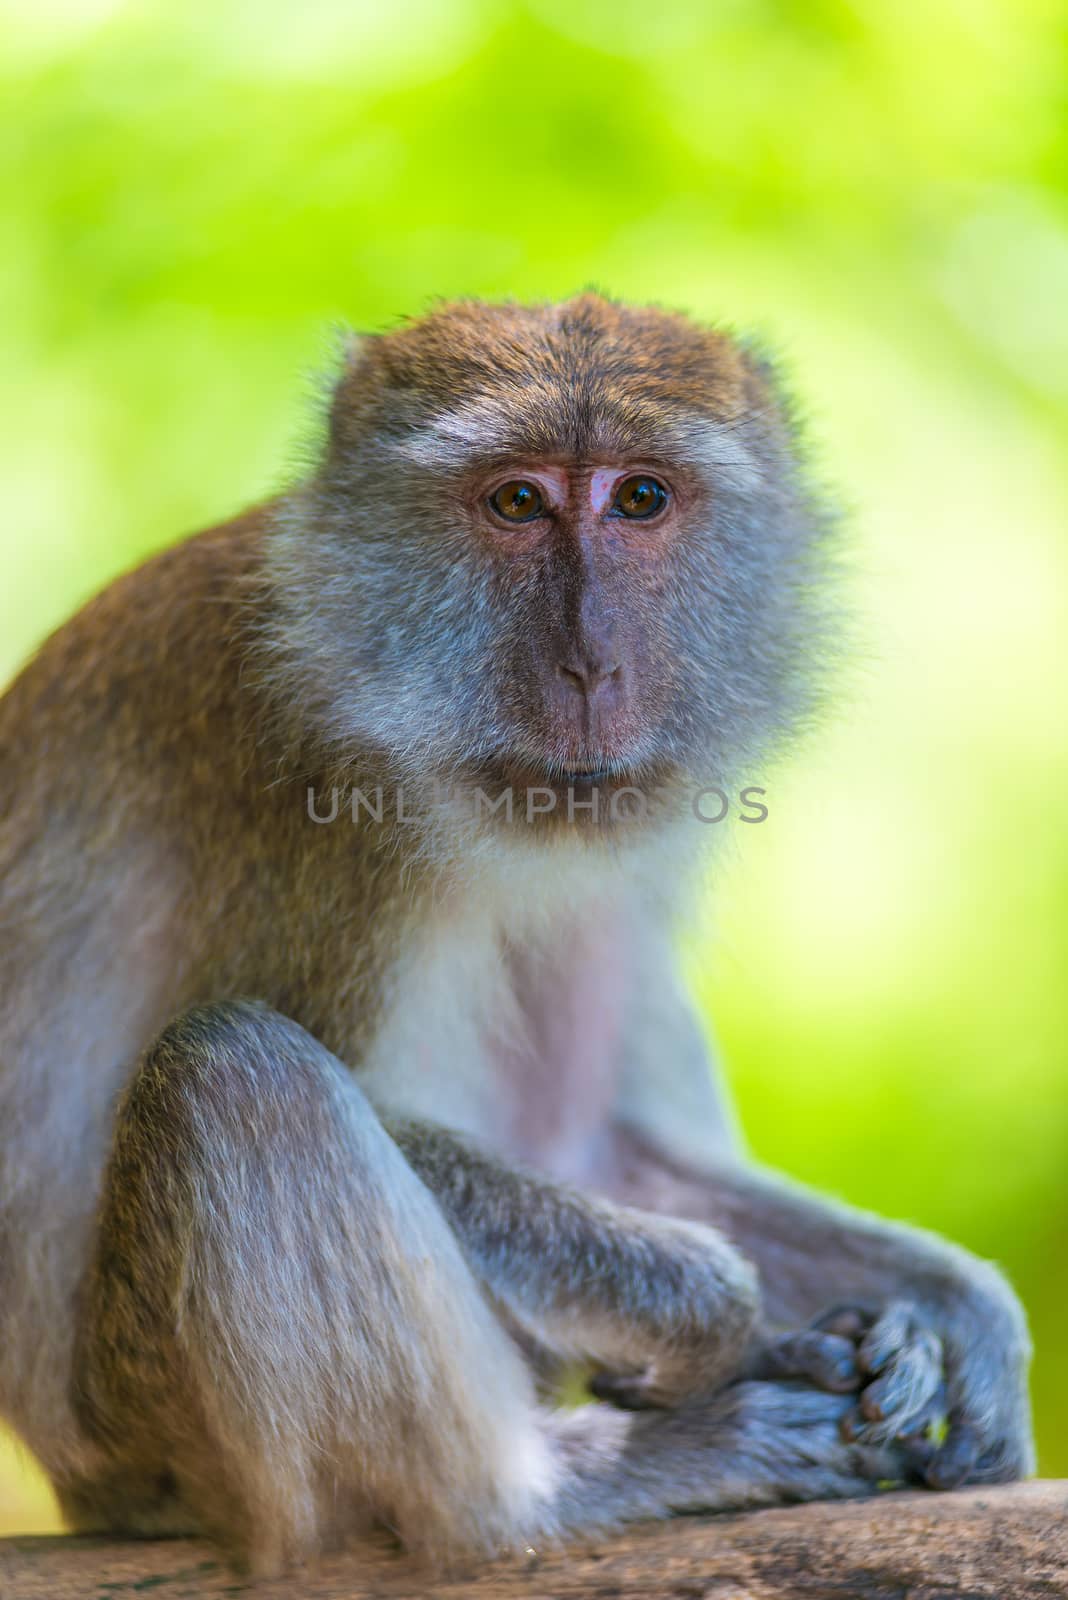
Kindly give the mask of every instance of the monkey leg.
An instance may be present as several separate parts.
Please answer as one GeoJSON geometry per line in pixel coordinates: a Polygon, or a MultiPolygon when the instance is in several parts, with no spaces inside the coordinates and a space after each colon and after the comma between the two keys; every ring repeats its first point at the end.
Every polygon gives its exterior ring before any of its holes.
{"type": "Polygon", "coordinates": [[[841,1424],[853,1397],[822,1391],[799,1382],[745,1381],[729,1385],[711,1398],[673,1410],[631,1414],[608,1407],[591,1408],[607,1415],[591,1419],[587,1409],[558,1420],[559,1439],[566,1467],[554,1503],[556,1530],[579,1533],[669,1512],[726,1511],[821,1499],[840,1499],[872,1494],[880,1484],[914,1482],[919,1466],[914,1450],[899,1441],[869,1444],[844,1438],[841,1424]]]}
{"type": "Polygon", "coordinates": [[[685,1345],[723,1297],[722,1274],[734,1261],[708,1229],[627,1211],[514,1176],[448,1137],[409,1133],[408,1144],[448,1197],[444,1208],[412,1169],[344,1068],[297,1025],[255,1004],[203,1008],[176,1019],[146,1052],[120,1109],[100,1212],[96,1253],[84,1291],[74,1386],[83,1424],[99,1454],[94,1475],[56,1486],[75,1526],[145,1532],[203,1531],[219,1539],[244,1566],[271,1571],[375,1520],[438,1561],[669,1512],[865,1492],[896,1467],[890,1452],[843,1440],[837,1425],[844,1397],[784,1383],[739,1383],[698,1404],[636,1416],[596,1403],[565,1414],[537,1409],[526,1364],[496,1318],[476,1274],[485,1265],[531,1319],[565,1333],[571,1291],[580,1303],[571,1337],[619,1352],[659,1349],[674,1318],[685,1345]],[[446,1217],[465,1212],[463,1247],[446,1217]],[[436,1165],[452,1149],[451,1181],[436,1165]],[[515,1288],[524,1261],[532,1289],[515,1288]],[[638,1333],[611,1332],[616,1316],[638,1333]]]}
{"type": "Polygon", "coordinates": [[[550,1430],[535,1406],[530,1375],[482,1292],[438,1205],[390,1139],[346,1069],[297,1025],[258,1005],[236,1004],[194,1010],[173,1021],[146,1052],[119,1112],[79,1334],[76,1380],[83,1424],[99,1446],[101,1469],[92,1481],[57,1485],[75,1525],[132,1529],[195,1528],[219,1538],[242,1564],[268,1571],[374,1519],[394,1528],[407,1544],[446,1559],[451,1551],[505,1547],[543,1527],[556,1473],[550,1430]]]}
{"type": "Polygon", "coordinates": [[[921,1442],[935,1421],[949,1425],[938,1445],[927,1444],[924,1477],[932,1487],[1013,1480],[1034,1469],[1027,1377],[1030,1345],[1024,1312],[998,1269],[932,1234],[845,1207],[774,1175],[727,1163],[718,1171],[693,1172],[680,1168],[635,1138],[628,1189],[645,1204],[720,1227],[759,1267],[765,1315],[787,1333],[769,1340],[751,1371],[763,1376],[819,1378],[819,1370],[854,1364],[862,1391],[841,1419],[847,1435],[870,1445],[902,1437],[921,1442]]]}

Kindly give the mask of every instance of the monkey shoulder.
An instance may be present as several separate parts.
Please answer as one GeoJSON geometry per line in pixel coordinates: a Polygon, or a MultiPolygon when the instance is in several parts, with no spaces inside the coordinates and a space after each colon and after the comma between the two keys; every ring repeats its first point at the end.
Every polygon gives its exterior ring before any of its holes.
{"type": "Polygon", "coordinates": [[[0,700],[0,742],[24,759],[34,744],[67,749],[81,757],[86,750],[127,746],[144,751],[172,729],[193,727],[235,697],[244,638],[261,590],[266,507],[260,507],[164,550],[111,582],[46,640],[0,700]]]}
{"type": "Polygon", "coordinates": [[[143,862],[169,848],[173,859],[189,852],[196,833],[215,832],[219,817],[230,812],[238,829],[246,793],[267,781],[257,769],[260,731],[255,689],[247,686],[247,659],[263,594],[262,557],[268,507],[261,507],[167,549],[114,581],[47,639],[0,700],[0,890],[54,879],[62,864],[77,861],[77,881],[101,881],[134,851],[143,862]]]}

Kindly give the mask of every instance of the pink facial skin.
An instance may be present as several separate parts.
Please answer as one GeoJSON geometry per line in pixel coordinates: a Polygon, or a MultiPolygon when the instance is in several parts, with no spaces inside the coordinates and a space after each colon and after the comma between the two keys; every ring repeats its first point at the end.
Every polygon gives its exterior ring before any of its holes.
{"type": "Polygon", "coordinates": [[[612,504],[617,486],[622,479],[628,475],[625,470],[622,474],[618,468],[603,467],[594,469],[589,480],[589,496],[591,509],[598,515],[604,514],[612,504]]]}
{"type": "Polygon", "coordinates": [[[581,497],[595,516],[603,516],[611,509],[619,483],[642,470],[636,467],[604,466],[590,469],[566,468],[540,463],[529,467],[518,467],[507,474],[507,479],[528,481],[540,489],[546,506],[555,511],[566,511],[573,501],[581,497]]]}
{"type": "Polygon", "coordinates": [[[510,476],[533,483],[540,489],[545,503],[556,509],[564,509],[569,503],[571,492],[571,473],[565,468],[546,465],[540,465],[529,470],[518,470],[510,476]]]}

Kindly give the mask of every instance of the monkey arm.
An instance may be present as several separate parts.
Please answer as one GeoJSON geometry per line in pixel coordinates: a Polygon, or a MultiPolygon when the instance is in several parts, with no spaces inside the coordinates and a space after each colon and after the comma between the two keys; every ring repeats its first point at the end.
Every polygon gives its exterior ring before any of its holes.
{"type": "Polygon", "coordinates": [[[704,1224],[652,1215],[583,1194],[503,1164],[453,1132],[429,1124],[387,1120],[385,1125],[412,1167],[435,1196],[462,1245],[477,1277],[533,1338],[564,1356],[591,1359],[615,1373],[634,1374],[630,1397],[635,1404],[663,1404],[712,1390],[740,1370],[757,1309],[754,1276],[748,1262],[718,1233],[704,1224]]]}
{"type": "Polygon", "coordinates": [[[632,1002],[616,1122],[615,1198],[659,1212],[701,1220],[718,1228],[758,1268],[764,1321],[746,1370],[774,1377],[804,1376],[833,1389],[834,1367],[854,1361],[865,1386],[847,1428],[866,1441],[925,1431],[934,1419],[948,1416],[949,1432],[927,1470],[935,1485],[1016,1477],[1029,1470],[1033,1455],[1026,1380],[1029,1344],[1023,1310],[998,1270],[932,1234],[853,1210],[745,1163],[738,1152],[732,1117],[717,1087],[703,1028],[660,943],[650,950],[651,979],[632,1002]]]}

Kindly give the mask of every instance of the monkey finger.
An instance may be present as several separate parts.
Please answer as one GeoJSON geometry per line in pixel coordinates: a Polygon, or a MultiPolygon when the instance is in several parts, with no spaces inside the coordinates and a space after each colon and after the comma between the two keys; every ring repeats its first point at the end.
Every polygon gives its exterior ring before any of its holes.
{"type": "Polygon", "coordinates": [[[893,1446],[903,1464],[903,1476],[906,1482],[917,1484],[926,1484],[928,1468],[938,1448],[936,1444],[924,1435],[913,1434],[895,1440],[893,1446]]]}
{"type": "Polygon", "coordinates": [[[924,1438],[932,1440],[932,1450],[937,1449],[946,1430],[948,1410],[948,1398],[945,1382],[940,1382],[925,1404],[901,1422],[898,1437],[905,1440],[924,1438]],[[932,1430],[941,1430],[938,1439],[932,1439],[932,1430]]]}
{"type": "Polygon", "coordinates": [[[788,1333],[775,1338],[759,1355],[754,1376],[767,1379],[802,1378],[831,1393],[847,1393],[859,1388],[861,1377],[857,1364],[855,1347],[849,1339],[834,1334],[808,1329],[788,1333]]]}
{"type": "Polygon", "coordinates": [[[894,1301],[886,1307],[863,1335],[858,1348],[858,1361],[862,1371],[873,1377],[878,1375],[890,1361],[913,1342],[923,1327],[915,1307],[908,1301],[894,1301]]]}
{"type": "Polygon", "coordinates": [[[945,1391],[941,1389],[915,1414],[874,1419],[868,1417],[863,1409],[863,1400],[848,1411],[841,1420],[840,1429],[843,1437],[848,1441],[870,1446],[893,1444],[904,1448],[925,1463],[933,1458],[940,1447],[939,1442],[931,1437],[932,1425],[943,1422],[945,1417],[945,1391]]]}
{"type": "MultiPolygon", "coordinates": [[[[944,1359],[942,1343],[933,1330],[922,1328],[914,1332],[912,1340],[885,1362],[879,1375],[863,1391],[860,1404],[864,1416],[870,1421],[896,1420],[898,1428],[924,1408],[942,1386],[944,1359]]],[[[864,1358],[862,1349],[859,1355],[862,1363],[864,1358]]]]}
{"type": "Polygon", "coordinates": [[[858,1342],[873,1324],[876,1319],[875,1314],[865,1307],[853,1304],[839,1304],[829,1309],[813,1320],[811,1327],[816,1330],[858,1342]]]}
{"type": "Polygon", "coordinates": [[[839,1430],[843,1439],[852,1443],[877,1443],[880,1430],[871,1426],[861,1411],[858,1404],[846,1411],[840,1420],[839,1430]]]}
{"type": "Polygon", "coordinates": [[[946,1490],[956,1488],[969,1478],[979,1459],[981,1451],[981,1437],[978,1429],[966,1420],[951,1420],[949,1430],[945,1439],[936,1451],[925,1472],[925,1480],[931,1488],[946,1490]]]}

